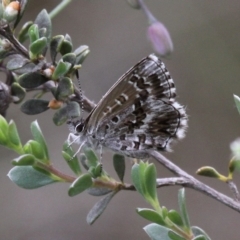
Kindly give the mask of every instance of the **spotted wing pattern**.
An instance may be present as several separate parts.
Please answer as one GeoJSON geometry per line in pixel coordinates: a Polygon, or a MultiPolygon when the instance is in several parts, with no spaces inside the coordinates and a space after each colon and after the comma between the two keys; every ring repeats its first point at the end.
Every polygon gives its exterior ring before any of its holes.
{"type": "Polygon", "coordinates": [[[175,101],[176,91],[173,81],[168,71],[162,61],[154,55],[152,53],[133,67],[117,81],[103,97],[97,105],[92,111],[84,123],[84,130],[81,134],[88,136],[92,140],[112,150],[131,157],[144,158],[148,157],[148,149],[163,150],[170,150],[169,146],[173,139],[179,139],[184,137],[187,124],[187,116],[184,107],[175,101]]]}

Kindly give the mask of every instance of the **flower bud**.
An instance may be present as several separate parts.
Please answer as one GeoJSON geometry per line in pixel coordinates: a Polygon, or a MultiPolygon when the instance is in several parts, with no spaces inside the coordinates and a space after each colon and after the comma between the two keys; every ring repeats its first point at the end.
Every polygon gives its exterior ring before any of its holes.
{"type": "Polygon", "coordinates": [[[5,19],[9,22],[10,22],[14,21],[17,17],[18,13],[20,10],[20,3],[17,1],[12,1],[14,2],[10,2],[6,7],[4,11],[4,19],[5,19]]]}
{"type": "Polygon", "coordinates": [[[48,107],[51,109],[59,109],[63,104],[63,102],[61,101],[55,100],[57,99],[51,99],[53,100],[49,101],[48,107]]]}
{"type": "Polygon", "coordinates": [[[169,33],[165,26],[160,22],[156,21],[149,26],[147,31],[147,35],[152,44],[155,51],[162,57],[170,55],[173,50],[173,44],[169,33]]]}
{"type": "Polygon", "coordinates": [[[236,160],[240,160],[240,138],[238,138],[230,144],[230,148],[234,157],[236,160]]]}

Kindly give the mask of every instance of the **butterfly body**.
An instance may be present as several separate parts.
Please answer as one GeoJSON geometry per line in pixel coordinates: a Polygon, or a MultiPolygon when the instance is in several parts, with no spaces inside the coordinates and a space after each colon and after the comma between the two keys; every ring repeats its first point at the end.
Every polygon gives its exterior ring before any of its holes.
{"type": "Polygon", "coordinates": [[[158,59],[155,55],[151,54],[133,67],[116,82],[103,97],[85,120],[80,123],[75,124],[74,134],[81,147],[85,144],[96,148],[102,146],[127,156],[144,159],[148,157],[148,150],[154,149],[155,150],[165,151],[170,150],[169,146],[173,139],[183,138],[187,124],[187,118],[184,107],[175,101],[176,93],[173,80],[171,78],[169,73],[160,59],[158,59]]]}

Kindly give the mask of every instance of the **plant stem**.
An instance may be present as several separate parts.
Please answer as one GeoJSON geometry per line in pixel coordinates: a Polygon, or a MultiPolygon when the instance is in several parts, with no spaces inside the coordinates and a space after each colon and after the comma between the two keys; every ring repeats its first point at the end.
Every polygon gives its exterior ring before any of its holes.
{"type": "Polygon", "coordinates": [[[144,2],[144,0],[138,0],[138,2],[141,8],[147,17],[149,22],[149,24],[151,24],[155,22],[157,22],[157,20],[150,11],[144,2]]]}
{"type": "Polygon", "coordinates": [[[63,0],[60,4],[55,7],[49,14],[50,18],[52,19],[62,11],[67,5],[71,3],[72,0],[63,0]]]}
{"type": "Polygon", "coordinates": [[[217,200],[227,206],[239,212],[240,212],[240,203],[225,195],[219,192],[205,184],[199,181],[195,178],[184,171],[169,160],[164,156],[158,152],[154,150],[149,151],[149,153],[154,158],[165,167],[176,175],[180,176],[182,178],[177,178],[182,180],[183,177],[185,182],[184,184],[181,180],[180,183],[176,182],[175,185],[180,185],[194,189],[203,193],[217,200]]]}

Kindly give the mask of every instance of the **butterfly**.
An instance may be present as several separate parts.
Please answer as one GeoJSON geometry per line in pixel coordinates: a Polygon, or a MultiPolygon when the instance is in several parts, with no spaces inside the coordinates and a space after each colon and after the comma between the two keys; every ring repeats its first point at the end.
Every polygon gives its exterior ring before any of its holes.
{"type": "Polygon", "coordinates": [[[69,122],[71,132],[69,136],[71,138],[80,145],[79,150],[85,145],[95,148],[104,147],[118,153],[134,158],[144,159],[149,157],[149,150],[169,151],[171,142],[175,139],[180,139],[184,137],[187,126],[187,117],[185,108],[176,101],[176,91],[173,80],[170,75],[163,62],[156,55],[152,54],[143,59],[128,71],[112,86],[86,118],[76,122],[69,122]]]}

